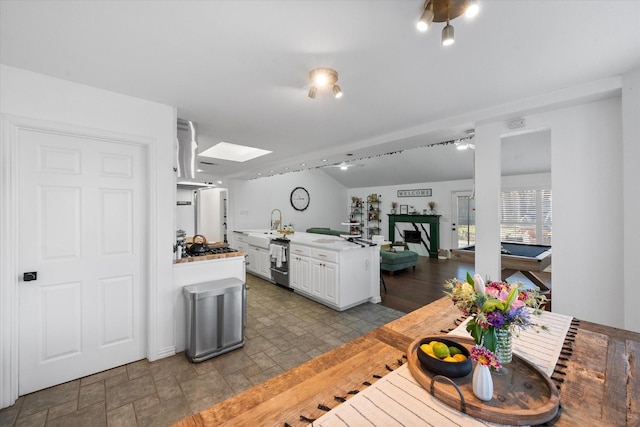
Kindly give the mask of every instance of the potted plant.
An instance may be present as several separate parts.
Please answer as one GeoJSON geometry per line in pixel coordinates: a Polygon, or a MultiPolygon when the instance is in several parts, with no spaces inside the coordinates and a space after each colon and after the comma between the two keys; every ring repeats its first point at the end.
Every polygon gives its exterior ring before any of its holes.
{"type": "Polygon", "coordinates": [[[395,202],[391,202],[391,208],[392,206],[391,213],[391,214],[395,214],[396,212],[396,210],[398,203],[394,201],[395,202]]]}

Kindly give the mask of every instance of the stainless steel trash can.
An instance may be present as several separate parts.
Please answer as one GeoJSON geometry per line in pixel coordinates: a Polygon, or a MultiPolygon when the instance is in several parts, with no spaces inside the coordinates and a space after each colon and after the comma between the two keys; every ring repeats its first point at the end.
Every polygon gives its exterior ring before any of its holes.
{"type": "Polygon", "coordinates": [[[235,278],[224,279],[185,286],[182,290],[186,300],[186,356],[190,361],[195,363],[200,362],[240,347],[244,346],[244,327],[246,315],[246,289],[245,284],[242,280],[235,278]]]}

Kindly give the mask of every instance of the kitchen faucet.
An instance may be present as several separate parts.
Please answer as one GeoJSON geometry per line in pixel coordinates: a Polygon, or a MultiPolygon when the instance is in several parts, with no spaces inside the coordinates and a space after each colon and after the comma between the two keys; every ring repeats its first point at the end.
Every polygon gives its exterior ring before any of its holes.
{"type": "Polygon", "coordinates": [[[271,219],[270,217],[271,223],[271,230],[277,230],[282,227],[282,214],[280,210],[278,209],[273,209],[271,213],[271,219]],[[273,213],[277,211],[279,215],[279,220],[275,221],[273,219],[273,213]]]}

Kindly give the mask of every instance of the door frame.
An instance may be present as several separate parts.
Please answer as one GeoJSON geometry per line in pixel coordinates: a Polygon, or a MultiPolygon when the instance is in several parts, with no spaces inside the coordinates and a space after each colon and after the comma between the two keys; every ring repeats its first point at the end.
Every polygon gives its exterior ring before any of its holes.
{"type": "Polygon", "coordinates": [[[452,190],[451,193],[451,212],[452,224],[450,232],[451,244],[451,249],[458,249],[458,226],[459,228],[458,219],[459,214],[458,211],[458,200],[459,196],[468,196],[472,199],[474,195],[472,190],[452,190]],[[455,226],[453,221],[455,220],[455,226]],[[454,213],[456,214],[454,218],[454,213]]]}
{"type": "MultiPolygon", "coordinates": [[[[158,212],[157,205],[157,139],[152,137],[126,134],[104,130],[13,115],[3,114],[0,118],[0,128],[2,132],[0,143],[0,235],[4,237],[0,241],[0,379],[0,408],[11,406],[18,399],[19,357],[19,310],[18,300],[20,280],[20,273],[18,269],[18,254],[14,248],[18,248],[18,192],[19,188],[18,175],[18,151],[19,133],[23,130],[40,131],[63,134],[118,143],[142,146],[147,167],[146,176],[146,204],[148,213],[158,212]]],[[[157,280],[158,270],[157,254],[159,249],[156,234],[158,215],[147,214],[145,263],[147,281],[145,289],[146,320],[145,324],[146,338],[146,356],[153,360],[158,352],[158,326],[156,321],[159,309],[157,280]]]]}

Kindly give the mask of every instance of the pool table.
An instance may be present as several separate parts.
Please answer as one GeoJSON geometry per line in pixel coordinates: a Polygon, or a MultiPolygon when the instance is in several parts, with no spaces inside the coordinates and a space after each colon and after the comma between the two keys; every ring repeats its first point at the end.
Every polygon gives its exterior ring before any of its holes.
{"type": "MultiPolygon", "coordinates": [[[[543,293],[550,290],[541,279],[536,276],[534,272],[541,272],[551,265],[551,246],[541,245],[535,245],[506,242],[501,242],[501,268],[502,266],[501,280],[504,280],[519,271],[543,291],[543,293]]],[[[452,250],[452,258],[458,260],[472,263],[475,262],[475,245],[472,245],[452,250]]]]}

